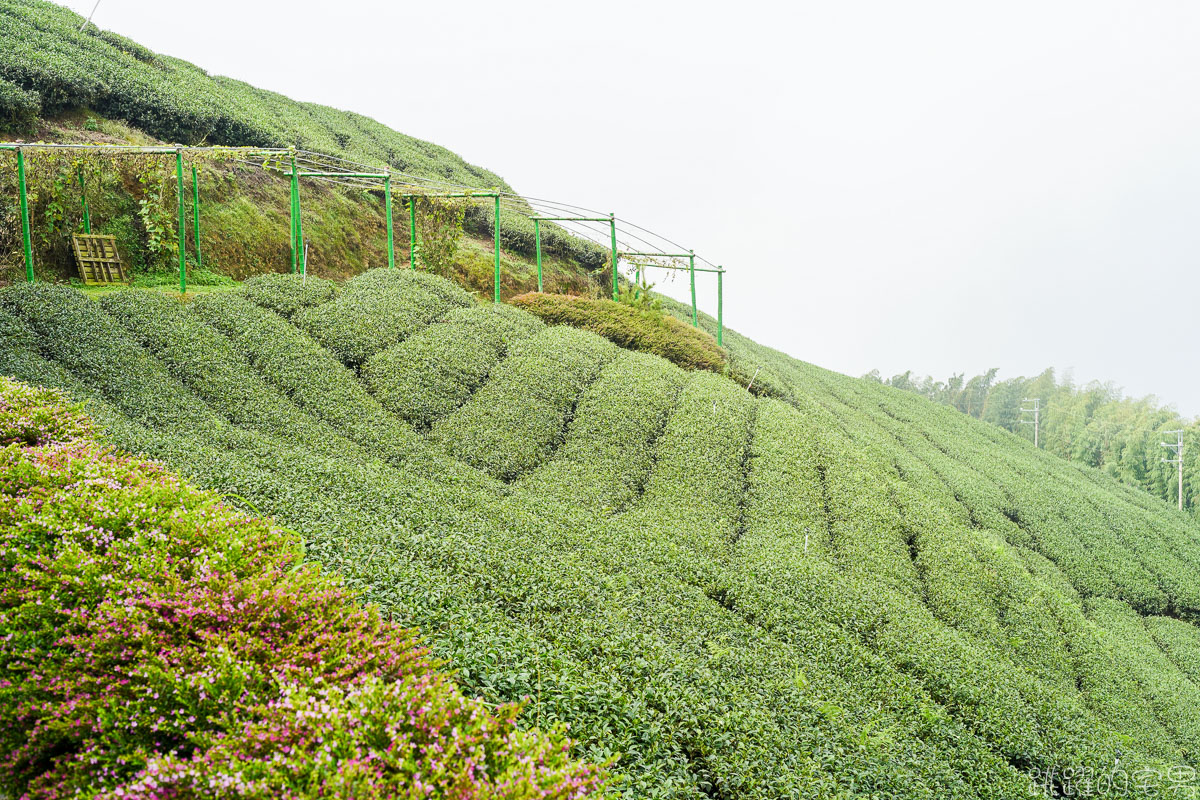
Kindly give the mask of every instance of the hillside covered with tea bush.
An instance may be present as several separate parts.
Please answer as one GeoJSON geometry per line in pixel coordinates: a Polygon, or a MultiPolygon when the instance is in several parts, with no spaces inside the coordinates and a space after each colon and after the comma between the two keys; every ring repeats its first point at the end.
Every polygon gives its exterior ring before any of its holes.
{"type": "MultiPolygon", "coordinates": [[[[0,0],[0,140],[151,145],[173,144],[300,148],[455,186],[512,192],[504,179],[435,144],[410,137],[362,115],[296,100],[205,71],[202,67],[152,51],[125,37],[87,24],[79,14],[46,0],[0,0]]],[[[30,150],[27,156],[36,269],[41,279],[64,280],[75,274],[69,233],[83,231],[78,174],[85,176],[94,232],[115,235],[127,270],[144,283],[178,268],[173,157],[86,156],[30,150]]],[[[286,270],[290,266],[288,179],[247,165],[200,161],[204,271],[193,283],[286,270]]],[[[302,190],[312,271],[325,277],[344,278],[387,261],[382,193],[333,189],[329,185],[305,181],[302,190]]],[[[491,294],[494,213],[487,202],[452,203],[433,221],[428,206],[420,211],[419,236],[432,241],[442,228],[461,229],[461,246],[427,252],[425,267],[491,294]]],[[[590,274],[608,265],[607,251],[550,223],[541,226],[548,287],[576,293],[591,286],[590,274]]],[[[536,288],[534,226],[526,216],[513,211],[501,213],[502,291],[506,297],[536,288]]],[[[14,155],[0,151],[0,286],[23,276],[14,155]]],[[[396,246],[403,257],[409,233],[402,202],[396,199],[396,246]]],[[[188,252],[196,251],[189,196],[188,252]]]]}
{"type": "Polygon", "coordinates": [[[299,533],[308,559],[341,576],[388,617],[416,627],[467,694],[491,703],[526,702],[518,726],[568,725],[576,759],[613,765],[612,790],[631,798],[775,798],[814,797],[985,798],[1072,795],[1151,796],[1193,784],[1200,746],[1200,533],[1191,518],[1098,472],[1052,457],[1011,434],[906,392],[822,370],[726,331],[729,364],[754,377],[756,389],[707,370],[687,371],[651,353],[628,351],[589,331],[547,324],[516,307],[479,306],[455,284],[420,272],[372,270],[341,285],[272,275],[184,304],[158,294],[128,290],[95,301],[72,289],[33,283],[0,291],[0,374],[63,390],[86,406],[111,440],[299,533]]]}

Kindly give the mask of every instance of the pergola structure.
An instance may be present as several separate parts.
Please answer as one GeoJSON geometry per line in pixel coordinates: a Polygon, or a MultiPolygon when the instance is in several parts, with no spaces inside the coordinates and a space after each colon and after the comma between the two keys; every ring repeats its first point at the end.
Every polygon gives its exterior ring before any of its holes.
{"type": "MultiPolygon", "coordinates": [[[[661,254],[628,252],[621,255],[631,258],[687,258],[689,262],[687,269],[689,273],[691,298],[692,322],[694,327],[698,327],[698,313],[695,277],[695,272],[713,273],[717,274],[717,297],[718,301],[717,318],[717,344],[723,347],[723,277],[726,271],[723,267],[708,268],[696,266],[694,250],[685,254],[661,254]]],[[[636,283],[641,284],[641,268],[659,268],[669,270],[680,270],[684,268],[673,264],[664,264],[654,261],[634,261],[629,264],[637,269],[636,283]]]]}
{"type": "MultiPolygon", "coordinates": [[[[493,302],[500,303],[500,254],[501,201],[520,207],[509,209],[533,220],[539,292],[543,291],[542,222],[605,223],[611,262],[611,288],[613,300],[619,300],[618,270],[622,257],[639,271],[644,268],[682,269],[677,265],[661,263],[662,259],[688,259],[693,325],[698,326],[695,272],[710,272],[718,275],[718,344],[723,341],[723,267],[697,267],[695,251],[671,253],[646,249],[625,252],[618,249],[618,219],[611,213],[604,217],[591,210],[497,191],[482,191],[352,162],[330,155],[290,148],[156,146],[0,143],[0,152],[15,152],[25,271],[28,282],[35,280],[28,194],[26,152],[48,150],[110,153],[114,155],[152,154],[174,156],[174,176],[177,193],[179,287],[181,294],[187,291],[185,156],[191,156],[191,196],[196,264],[203,266],[200,238],[201,201],[196,160],[202,156],[221,157],[288,176],[290,183],[290,250],[292,271],[305,275],[307,264],[302,215],[301,180],[306,179],[370,191],[382,191],[386,218],[388,267],[396,268],[392,185],[398,182],[407,190],[401,197],[409,204],[409,266],[415,270],[417,242],[415,200],[420,197],[439,198],[491,199],[493,203],[494,277],[493,302]]],[[[85,233],[91,234],[92,224],[83,169],[76,172],[81,192],[82,225],[85,233]]],[[[625,232],[639,243],[656,247],[635,232],[625,232]]],[[[633,230],[661,239],[658,235],[627,222],[633,230]]],[[[601,244],[589,236],[581,236],[585,240],[601,244]]],[[[568,235],[579,236],[577,231],[565,230],[568,235]]]]}
{"type": "Polygon", "coordinates": [[[539,293],[543,291],[543,278],[541,244],[541,222],[586,222],[608,223],[610,230],[612,289],[613,301],[619,299],[618,276],[618,267],[619,255],[617,241],[615,214],[611,213],[606,217],[560,216],[534,216],[530,218],[534,221],[535,231],[537,275],[539,293]]]}

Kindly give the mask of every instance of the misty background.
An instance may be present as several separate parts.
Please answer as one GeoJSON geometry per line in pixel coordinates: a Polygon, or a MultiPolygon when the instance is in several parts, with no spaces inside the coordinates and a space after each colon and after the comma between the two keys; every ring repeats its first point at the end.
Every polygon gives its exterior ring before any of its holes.
{"type": "MultiPolygon", "coordinates": [[[[533,2],[207,2],[203,6],[155,0],[101,0],[93,21],[154,49],[289,97],[363,113],[405,133],[438,143],[500,174],[521,193],[607,210],[669,237],[726,269],[725,324],[797,357],[845,373],[975,374],[997,366],[1002,378],[1071,368],[1076,382],[1114,381],[1134,397],[1153,393],[1188,416],[1200,415],[1200,376],[1194,368],[1200,244],[1200,49],[1200,11],[1194,3],[1089,1],[978,3],[911,1],[705,4],[613,1],[601,4],[533,2]]],[[[700,279],[700,307],[715,313],[715,288],[700,279]]],[[[686,275],[658,288],[685,299],[686,275]]],[[[62,3],[87,16],[95,0],[62,3]]]]}

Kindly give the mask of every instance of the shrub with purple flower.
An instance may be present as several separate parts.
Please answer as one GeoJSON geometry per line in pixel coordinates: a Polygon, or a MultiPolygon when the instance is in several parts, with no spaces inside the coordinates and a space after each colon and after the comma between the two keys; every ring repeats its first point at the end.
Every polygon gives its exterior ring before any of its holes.
{"type": "Polygon", "coordinates": [[[85,415],[59,394],[0,379],[0,570],[0,791],[31,798],[353,797],[574,798],[602,791],[602,769],[573,760],[563,731],[520,731],[515,706],[492,709],[463,696],[418,643],[415,635],[356,603],[346,588],[303,561],[297,537],[267,521],[246,516],[157,466],[120,455],[96,440],[85,415]]]}

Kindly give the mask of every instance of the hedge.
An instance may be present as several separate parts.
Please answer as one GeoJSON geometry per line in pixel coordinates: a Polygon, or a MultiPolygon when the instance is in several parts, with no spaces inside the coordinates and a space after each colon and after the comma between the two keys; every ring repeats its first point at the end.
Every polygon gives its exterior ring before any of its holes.
{"type": "Polygon", "coordinates": [[[686,369],[703,369],[721,373],[726,367],[725,355],[710,335],[653,309],[644,309],[608,300],[554,294],[530,293],[515,297],[510,301],[516,306],[537,316],[550,325],[565,324],[598,334],[625,348],[659,355],[686,369]]]}
{"type": "Polygon", "coordinates": [[[554,502],[586,508],[598,513],[610,513],[620,510],[640,495],[654,465],[654,451],[684,381],[686,374],[661,358],[639,353],[622,353],[604,366],[596,380],[581,396],[567,432],[565,442],[552,460],[521,479],[520,484],[527,491],[554,502]]]}
{"type": "Polygon", "coordinates": [[[28,90],[0,76],[0,130],[23,132],[32,131],[41,110],[41,99],[37,92],[28,90]]]}
{"type": "Polygon", "coordinates": [[[421,329],[454,306],[465,307],[473,304],[470,296],[447,281],[427,274],[406,270],[377,269],[366,272],[345,283],[337,299],[305,309],[296,314],[295,323],[347,365],[359,366],[374,354],[399,342],[421,329]]]}
{"type": "Polygon", "coordinates": [[[131,290],[107,294],[100,300],[101,307],[132,333],[139,343],[156,356],[209,406],[237,425],[301,443],[317,451],[337,456],[356,454],[359,450],[328,424],[305,413],[262,378],[230,341],[206,324],[188,307],[160,292],[131,290]]]}
{"type": "Polygon", "coordinates": [[[441,322],[429,326],[402,342],[376,354],[363,367],[362,376],[366,385],[385,408],[421,429],[427,429],[438,419],[449,414],[465,402],[484,381],[489,372],[511,346],[536,332],[543,325],[535,318],[522,314],[527,319],[514,319],[513,314],[520,314],[508,306],[459,308],[445,315],[441,322]]]}
{"type": "Polygon", "coordinates": [[[410,429],[391,417],[335,358],[275,313],[262,309],[234,293],[212,293],[193,302],[194,313],[228,338],[264,378],[298,405],[363,447],[395,463],[401,463],[420,448],[419,439],[410,429]]]}
{"type": "Polygon", "coordinates": [[[240,291],[255,304],[289,318],[293,317],[298,311],[328,302],[337,295],[337,286],[331,281],[319,278],[295,274],[279,273],[267,273],[251,277],[240,285],[240,291]]]}
{"type": "Polygon", "coordinates": [[[562,440],[564,429],[575,401],[597,374],[604,363],[615,355],[614,347],[599,337],[565,328],[551,328],[536,336],[517,343],[503,362],[495,369],[491,380],[462,407],[433,425],[431,439],[455,457],[501,480],[511,481],[545,461],[562,440]]]}
{"type": "Polygon", "coordinates": [[[148,427],[199,432],[219,428],[223,421],[202,403],[139,345],[129,340],[122,328],[95,303],[76,290],[39,283],[12,286],[0,296],[0,307],[22,317],[38,335],[38,348],[73,374],[78,380],[106,398],[132,418],[148,427]]]}

